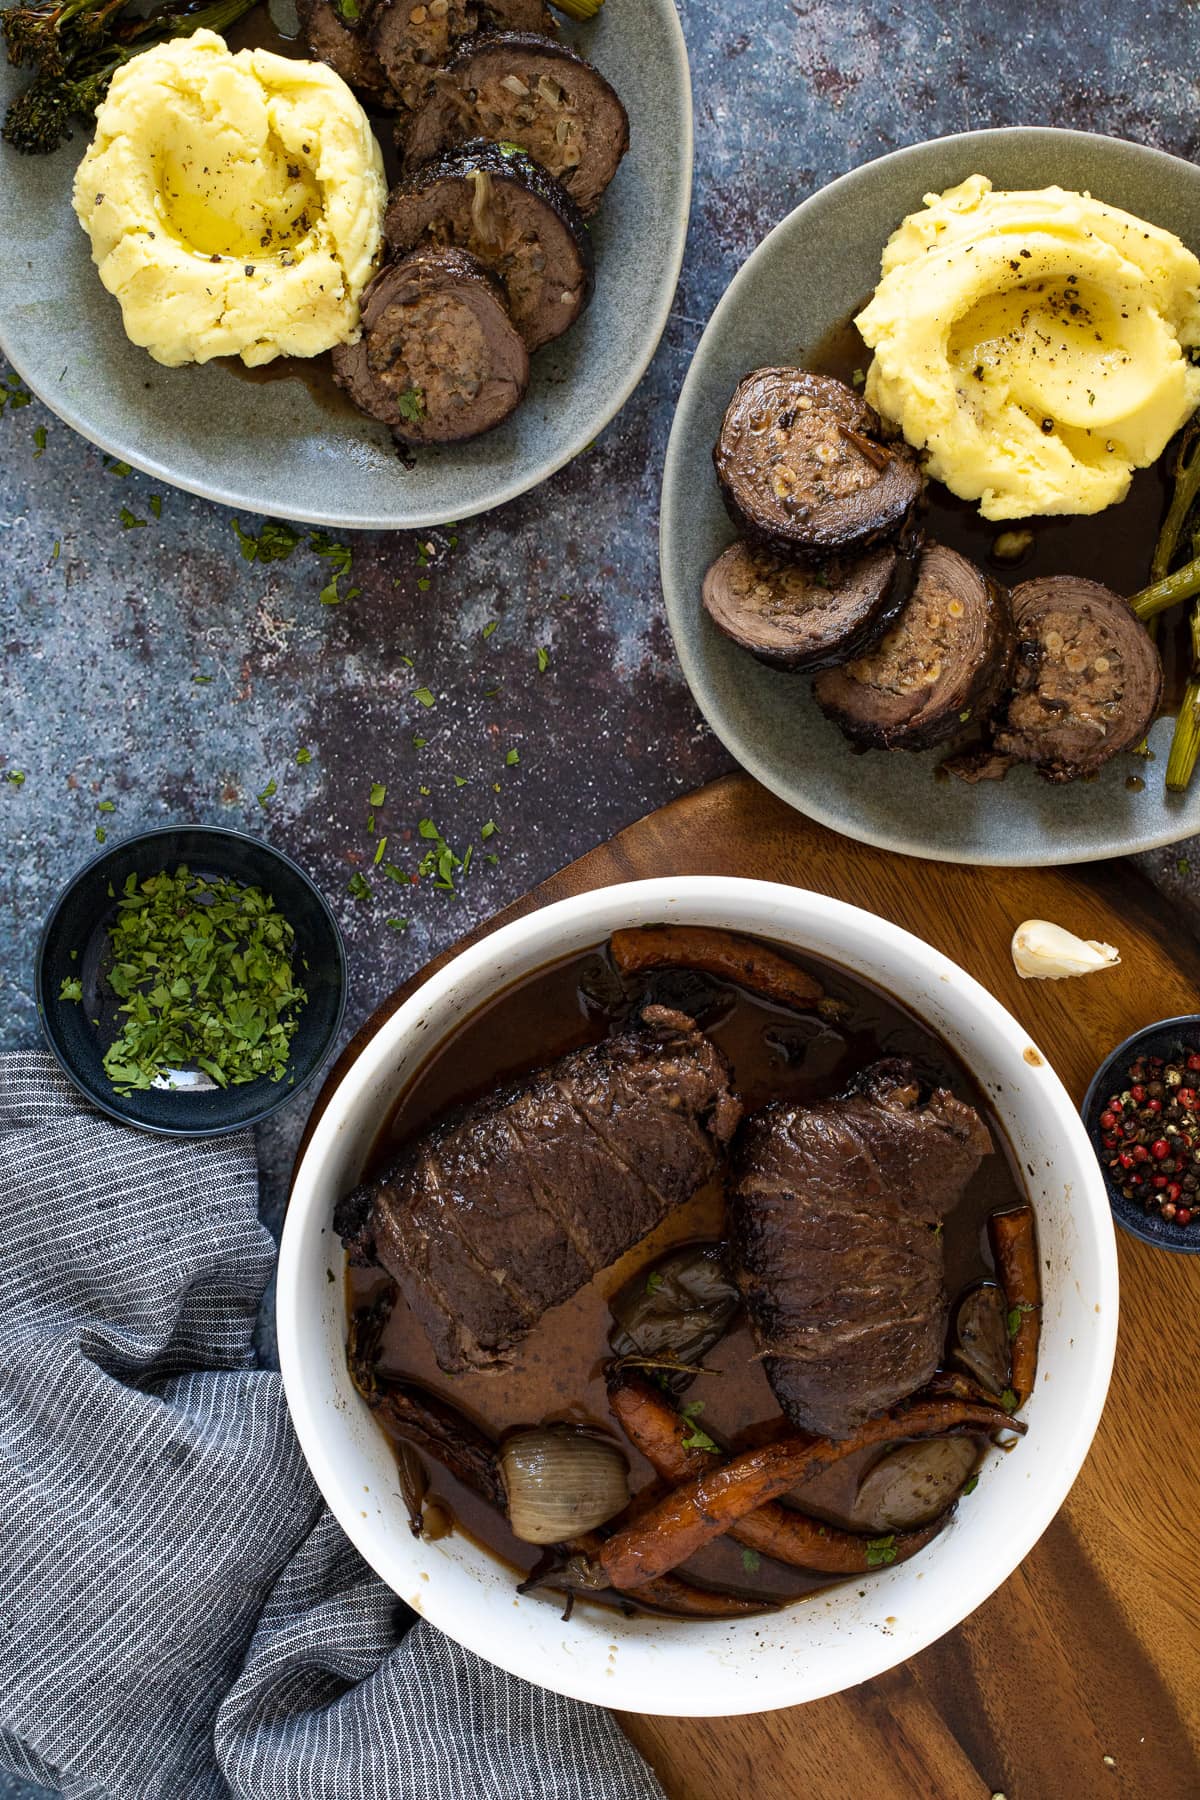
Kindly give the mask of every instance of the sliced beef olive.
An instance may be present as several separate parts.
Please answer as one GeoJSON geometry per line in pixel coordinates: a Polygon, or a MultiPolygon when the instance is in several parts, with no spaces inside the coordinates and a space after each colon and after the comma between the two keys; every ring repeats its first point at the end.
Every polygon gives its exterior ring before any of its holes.
{"type": "Polygon", "coordinates": [[[431,92],[415,117],[402,123],[397,134],[407,169],[465,141],[483,138],[521,146],[563,184],[584,214],[593,213],[630,142],[627,116],[620,99],[602,75],[568,47],[528,32],[513,31],[474,39],[462,47],[435,78],[431,92]]]}
{"type": "Polygon", "coordinates": [[[913,509],[923,488],[920,472],[909,449],[883,443],[880,422],[873,410],[846,384],[794,368],[763,368],[743,378],[730,401],[713,454],[724,501],[733,520],[750,539],[787,554],[817,561],[865,547],[896,531],[913,509]]]}
{"type": "Polygon", "coordinates": [[[510,319],[499,280],[468,253],[456,249],[419,250],[381,270],[366,289],[361,306],[362,334],[358,343],[336,347],[333,356],[335,378],[361,409],[391,426],[398,440],[411,443],[455,442],[475,437],[505,419],[521,400],[529,378],[529,358],[524,342],[510,319]]]}
{"type": "Polygon", "coordinates": [[[404,0],[375,0],[370,21],[369,40],[394,94],[394,104],[410,109],[421,106],[436,75],[461,41],[482,30],[508,30],[538,32],[553,36],[557,29],[542,0],[404,0]]]}
{"type": "Polygon", "coordinates": [[[503,285],[512,319],[530,351],[562,334],[580,314],[592,293],[592,258],[588,234],[577,208],[559,183],[523,152],[480,141],[435,158],[401,180],[391,192],[385,218],[385,235],[400,255],[418,247],[460,247],[496,273],[503,285]]]}
{"type": "Polygon", "coordinates": [[[882,749],[921,749],[941,741],[990,708],[1008,683],[1014,641],[1008,602],[1003,590],[966,559],[942,545],[928,544],[921,555],[915,588],[895,623],[873,649],[844,665],[818,674],[812,690],[820,705],[854,743],[882,749]]]}
{"type": "Polygon", "coordinates": [[[856,558],[811,565],[741,541],[730,546],[709,568],[702,587],[703,605],[719,631],[767,664],[792,671],[819,669],[858,652],[882,633],[904,605],[912,588],[916,557],[889,544],[873,547],[856,558]]]}
{"type": "Polygon", "coordinates": [[[1114,755],[1139,743],[1154,717],[1161,694],[1162,670],[1158,652],[1147,631],[1119,595],[1097,583],[1069,575],[1023,582],[1011,595],[1018,650],[1013,691],[993,733],[996,751],[1033,764],[1050,782],[1063,783],[1095,772],[1114,755]]]}
{"type": "Polygon", "coordinates": [[[961,1301],[956,1314],[954,1358],[979,1384],[986,1392],[994,1396],[1002,1395],[1010,1384],[1010,1362],[1007,1301],[1000,1287],[993,1283],[982,1283],[970,1290],[961,1301]]]}
{"type": "Polygon", "coordinates": [[[979,1443],[970,1435],[934,1438],[901,1446],[876,1462],[861,1481],[848,1523],[862,1531],[884,1531],[917,1527],[939,1516],[953,1503],[979,1459],[979,1443]]]}
{"type": "Polygon", "coordinates": [[[313,57],[327,64],[364,99],[382,105],[393,104],[389,81],[372,45],[370,30],[375,0],[311,0],[296,0],[300,26],[313,57]]]}

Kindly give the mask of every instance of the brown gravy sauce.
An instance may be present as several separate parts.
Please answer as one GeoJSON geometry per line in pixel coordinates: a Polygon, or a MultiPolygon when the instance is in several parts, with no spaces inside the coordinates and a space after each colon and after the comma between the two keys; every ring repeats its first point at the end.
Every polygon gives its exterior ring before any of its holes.
{"type": "MultiPolygon", "coordinates": [[[[993,1271],[985,1227],[990,1211],[1024,1201],[1024,1189],[998,1120],[964,1066],[930,1029],[887,994],[829,964],[805,957],[831,997],[846,1004],[846,1014],[835,1023],[775,1006],[728,986],[729,1011],[705,1029],[728,1057],[748,1110],[771,1098],[818,1100],[842,1089],[856,1071],[885,1055],[908,1055],[925,1081],[948,1086],[977,1107],[988,1123],[996,1143],[945,1226],[946,1286],[952,1298],[993,1271]]],[[[724,1236],[722,1184],[715,1181],[663,1221],[656,1231],[564,1304],[551,1310],[517,1350],[513,1367],[502,1375],[444,1375],[422,1330],[400,1299],[383,1336],[379,1366],[441,1394],[495,1438],[514,1426],[550,1421],[592,1422],[616,1434],[628,1456],[634,1495],[655,1482],[654,1471],[625,1441],[608,1412],[603,1375],[612,1323],[607,1300],[641,1269],[678,1244],[724,1236]]],[[[604,1036],[608,1023],[584,998],[607,959],[602,948],[555,963],[508,988],[463,1022],[435,1051],[400,1098],[376,1145],[370,1167],[378,1171],[402,1143],[448,1108],[476,1099],[502,1081],[604,1036]]],[[[682,1399],[703,1404],[698,1422],[737,1448],[748,1448],[779,1431],[780,1413],[756,1355],[749,1327],[739,1315],[682,1399]]],[[[719,1540],[683,1566],[702,1583],[766,1600],[794,1599],[829,1585],[828,1576],[809,1575],[742,1552],[731,1540],[719,1540]]],[[[532,1568],[540,1552],[510,1535],[505,1522],[435,1463],[429,1462],[430,1491],[468,1535],[523,1573],[532,1568]]],[[[877,1448],[845,1463],[805,1489],[805,1508],[837,1515],[849,1505],[862,1474],[883,1452],[877,1448]]],[[[378,1272],[347,1270],[347,1309],[365,1306],[381,1286],[378,1272]]]]}
{"type": "MultiPolygon", "coordinates": [[[[975,562],[1002,584],[1011,586],[1036,577],[1070,574],[1094,580],[1127,597],[1148,584],[1150,559],[1171,497],[1170,456],[1165,453],[1153,467],[1135,472],[1127,499],[1097,515],[1036,518],[999,523],[982,520],[976,503],[958,499],[936,480],[927,483],[924,501],[926,534],[975,562]],[[1033,545],[1014,561],[996,557],[993,546],[1003,533],[1031,531],[1033,545]]],[[[796,354],[797,363],[852,384],[855,372],[866,372],[873,354],[864,344],[851,318],[796,354]]],[[[1164,688],[1159,715],[1177,712],[1190,664],[1190,645],[1185,608],[1179,621],[1161,622],[1157,641],[1164,664],[1164,688]]]]}

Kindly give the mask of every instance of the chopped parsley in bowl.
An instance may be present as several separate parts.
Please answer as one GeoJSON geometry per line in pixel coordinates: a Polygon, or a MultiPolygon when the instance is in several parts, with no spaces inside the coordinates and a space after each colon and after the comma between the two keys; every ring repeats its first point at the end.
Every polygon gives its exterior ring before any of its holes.
{"type": "Polygon", "coordinates": [[[39,1011],[49,1044],[68,1076],[103,1111],[147,1130],[185,1136],[209,1136],[253,1124],[286,1102],[315,1075],[334,1045],[345,1002],[345,956],[335,919],[316,887],[290,859],[259,840],[235,832],[200,827],[152,831],[108,849],[73,878],[54,906],[44,929],[35,971],[39,1011]]]}

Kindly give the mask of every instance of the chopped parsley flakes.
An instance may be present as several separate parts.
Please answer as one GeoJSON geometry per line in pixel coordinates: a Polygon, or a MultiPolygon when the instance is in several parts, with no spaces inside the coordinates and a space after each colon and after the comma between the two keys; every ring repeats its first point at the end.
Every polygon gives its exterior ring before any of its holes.
{"type": "Polygon", "coordinates": [[[221,1088],[258,1079],[282,1080],[306,993],[295,982],[292,967],[294,930],[268,893],[224,879],[211,883],[182,865],[172,873],[126,879],[108,937],[112,961],[106,981],[120,1002],[121,1031],[103,1057],[103,1068],[119,1094],[150,1087],[165,1072],[194,1065],[204,1070],[221,1088]]]}

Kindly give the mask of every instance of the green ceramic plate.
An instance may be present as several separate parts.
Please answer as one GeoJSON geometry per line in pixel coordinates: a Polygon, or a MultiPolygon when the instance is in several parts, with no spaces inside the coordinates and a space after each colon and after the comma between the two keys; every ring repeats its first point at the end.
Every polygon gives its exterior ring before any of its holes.
{"type": "MultiPolygon", "coordinates": [[[[597,287],[589,309],[570,332],[535,355],[529,395],[509,421],[473,443],[420,454],[411,470],[400,465],[387,429],[337,403],[331,408],[298,377],[251,383],[222,366],[163,369],[124,337],[117,302],[102,288],[69,201],[73,169],[86,144],[82,130],[53,157],[22,157],[0,144],[0,176],[9,228],[0,262],[0,350],[57,416],[103,449],[166,482],[240,509],[341,528],[413,528],[459,519],[494,507],[537,485],[585,448],[618,412],[645,372],[664,328],[676,286],[687,226],[692,166],[692,111],[686,48],[672,0],[611,0],[594,22],[563,32],[613,83],[629,111],[632,145],[592,225],[597,287]]],[[[0,59],[0,109],[16,89],[20,76],[0,59]]]]}
{"type": "MultiPolygon", "coordinates": [[[[685,675],[713,730],[747,770],[796,809],[843,833],[893,851],[957,862],[1039,866],[1097,859],[1171,842],[1200,830],[1200,779],[1186,795],[1166,796],[1162,783],[1172,721],[1160,718],[1150,735],[1153,762],[1120,755],[1093,780],[1055,789],[1027,768],[1014,769],[1003,783],[966,784],[934,778],[943,750],[914,755],[854,752],[811,700],[808,679],[769,670],[717,633],[700,606],[701,581],[710,560],[736,535],[720,499],[710,455],[729,396],[740,377],[759,364],[800,362],[869,295],[878,277],[880,249],[897,224],[931,191],[940,191],[980,171],[998,187],[1036,188],[1054,184],[1089,192],[1173,231],[1200,253],[1200,169],[1156,150],[1090,134],[1038,127],[962,134],[905,149],[847,174],[800,205],[762,242],[729,286],[703,335],[681,393],[666,456],[660,537],[662,574],[670,623],[685,675]]],[[[1060,527],[1050,526],[1050,563],[1060,527]]]]}

